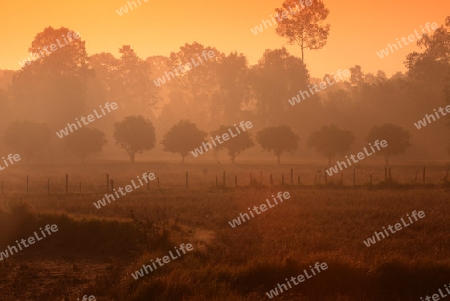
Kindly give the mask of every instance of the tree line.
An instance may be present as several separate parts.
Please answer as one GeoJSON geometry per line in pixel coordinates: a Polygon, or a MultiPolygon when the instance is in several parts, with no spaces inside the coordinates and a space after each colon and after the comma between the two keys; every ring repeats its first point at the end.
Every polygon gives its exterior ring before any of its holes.
{"type": "MultiPolygon", "coordinates": [[[[257,129],[275,128],[286,126],[300,137],[308,137],[313,130],[329,125],[352,130],[357,144],[365,143],[365,137],[374,125],[380,126],[391,123],[413,133],[409,155],[429,159],[444,158],[447,154],[447,142],[448,128],[445,121],[435,123],[431,126],[419,131],[415,130],[413,123],[422,118],[424,114],[450,102],[450,16],[433,34],[426,34],[417,42],[422,51],[409,53],[405,59],[406,73],[399,72],[388,78],[381,69],[374,74],[364,72],[360,65],[341,67],[351,71],[350,80],[337,83],[293,106],[287,101],[302,91],[307,91],[309,86],[319,83],[329,75],[325,74],[323,79],[312,77],[303,60],[284,49],[266,49],[255,64],[250,65],[246,56],[235,52],[226,54],[211,46],[205,46],[196,42],[182,45],[179,50],[167,56],[152,56],[141,59],[130,46],[124,45],[119,50],[119,58],[110,53],[87,54],[83,36],[49,55],[33,61],[17,71],[0,71],[0,130],[4,131],[10,124],[19,120],[23,122],[45,123],[52,129],[62,128],[68,122],[107,102],[116,102],[120,108],[111,116],[97,120],[95,126],[109,138],[114,134],[113,124],[131,116],[142,115],[144,119],[152,120],[158,137],[164,137],[173,126],[181,120],[189,120],[201,129],[218,129],[223,125],[232,124],[238,120],[251,120],[257,129]],[[153,83],[158,77],[204,52],[212,51],[217,54],[214,58],[159,87],[153,83]]],[[[299,44],[302,49],[319,49],[324,46],[328,35],[329,25],[321,25],[328,14],[321,1],[313,1],[321,13],[317,18],[303,18],[299,13],[280,22],[276,31],[290,42],[299,44]],[[306,26],[306,19],[320,27],[306,26]],[[306,31],[291,31],[293,25],[306,31]]],[[[36,35],[28,51],[35,52],[72,30],[63,27],[58,29],[48,27],[36,35]]],[[[54,149],[62,145],[51,140],[47,140],[54,149]]],[[[304,10],[303,14],[314,14],[314,10],[304,10]]]]}
{"type": "MultiPolygon", "coordinates": [[[[127,153],[131,162],[135,162],[136,155],[153,149],[156,144],[155,128],[152,122],[139,115],[128,116],[121,121],[114,124],[114,143],[127,153]]],[[[3,139],[5,143],[30,162],[35,153],[50,141],[50,131],[47,124],[25,121],[14,121],[6,128],[3,139]]],[[[342,129],[333,124],[324,126],[312,133],[307,140],[307,146],[328,159],[329,167],[333,158],[348,154],[355,140],[354,132],[342,129]]],[[[164,151],[179,154],[182,158],[183,164],[188,155],[208,141],[206,138],[208,133],[198,129],[197,125],[188,120],[180,120],[167,131],[161,141],[164,151]]],[[[280,165],[282,153],[297,151],[300,138],[289,126],[284,126],[268,127],[256,132],[255,140],[264,151],[274,153],[280,165]]],[[[102,151],[103,146],[107,144],[104,133],[99,129],[83,127],[63,138],[61,142],[67,150],[80,159],[82,164],[90,154],[102,151]]],[[[376,153],[383,156],[387,166],[391,156],[405,153],[410,144],[411,135],[405,128],[389,123],[381,126],[373,126],[366,136],[366,141],[387,140],[390,146],[376,153]]],[[[245,131],[217,145],[214,149],[215,156],[221,151],[226,151],[234,165],[237,156],[246,150],[254,146],[253,136],[249,131],[245,131]]],[[[220,128],[210,133],[211,137],[221,136],[233,126],[221,126],[220,128]]]]}

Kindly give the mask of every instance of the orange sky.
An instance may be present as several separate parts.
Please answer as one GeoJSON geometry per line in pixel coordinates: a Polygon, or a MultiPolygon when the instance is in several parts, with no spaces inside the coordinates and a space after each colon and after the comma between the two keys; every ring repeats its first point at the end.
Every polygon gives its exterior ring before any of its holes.
{"type": "MultiPolygon", "coordinates": [[[[43,0],[0,0],[0,8],[2,12],[0,31],[3,43],[0,59],[0,69],[19,69],[18,61],[28,57],[27,50],[36,34],[48,26],[58,28],[62,26],[79,32],[86,45],[88,53],[109,52],[118,55],[117,49],[122,45],[130,45],[143,58],[152,55],[167,55],[172,51],[177,51],[182,44],[196,41],[207,46],[213,46],[223,52],[237,51],[245,54],[251,63],[255,63],[267,48],[278,48],[286,44],[285,39],[275,34],[274,28],[270,28],[256,36],[249,30],[274,13],[274,7],[281,7],[282,0],[247,1],[243,0],[212,1],[198,0],[181,1],[177,0],[157,0],[141,1],[141,6],[120,17],[115,10],[127,4],[127,0],[110,0],[106,1],[86,0],[69,1],[43,0]]],[[[364,72],[375,72],[380,69],[390,75],[397,71],[404,71],[403,62],[406,54],[417,49],[416,45],[409,45],[381,60],[375,53],[402,36],[410,35],[428,22],[436,22],[441,26],[446,15],[450,15],[450,0],[423,1],[413,0],[380,0],[376,1],[354,0],[324,0],[330,11],[327,21],[331,26],[330,35],[326,46],[320,50],[305,52],[305,61],[312,75],[316,77],[358,64],[362,66],[364,72]]],[[[288,46],[289,51],[298,56],[302,54],[297,46],[288,46]]]]}

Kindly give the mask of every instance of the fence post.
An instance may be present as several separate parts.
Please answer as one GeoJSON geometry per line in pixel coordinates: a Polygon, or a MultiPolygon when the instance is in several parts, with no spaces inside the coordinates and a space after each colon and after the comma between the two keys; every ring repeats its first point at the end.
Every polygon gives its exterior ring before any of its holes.
{"type": "Polygon", "coordinates": [[[106,176],[106,193],[109,193],[109,183],[110,185],[109,173],[107,173],[106,176]]]}
{"type": "Polygon", "coordinates": [[[113,192],[114,188],[114,181],[112,178],[110,181],[111,186],[110,184],[110,189],[111,187],[110,192],[113,192]]]}
{"type": "Polygon", "coordinates": [[[215,178],[216,188],[218,188],[218,178],[216,174],[215,178]]]}
{"type": "Polygon", "coordinates": [[[270,184],[273,188],[273,177],[271,173],[270,176],[270,184]]]}
{"type": "Polygon", "coordinates": [[[424,166],[423,169],[423,181],[421,182],[425,183],[425,176],[426,170],[424,166]]]}
{"type": "Polygon", "coordinates": [[[354,167],[353,172],[353,187],[357,186],[356,185],[356,170],[354,167]]]}
{"type": "Polygon", "coordinates": [[[68,186],[69,188],[68,179],[68,174],[66,174],[66,194],[68,194],[68,186]]]}
{"type": "Polygon", "coordinates": [[[445,180],[447,183],[449,172],[449,168],[447,165],[445,180]]]}

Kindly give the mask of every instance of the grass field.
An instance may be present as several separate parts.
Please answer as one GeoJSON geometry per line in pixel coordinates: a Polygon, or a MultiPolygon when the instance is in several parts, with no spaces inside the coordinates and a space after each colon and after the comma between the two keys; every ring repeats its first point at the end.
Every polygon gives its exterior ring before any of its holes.
{"type": "MultiPolygon", "coordinates": [[[[437,186],[433,188],[417,187],[410,189],[334,189],[325,187],[321,189],[280,186],[282,173],[288,185],[290,168],[299,173],[304,184],[312,185],[318,168],[303,166],[273,166],[229,165],[112,164],[85,167],[69,166],[62,168],[44,167],[12,170],[5,179],[7,192],[1,196],[0,251],[16,240],[27,237],[45,224],[58,224],[59,231],[48,238],[2,261],[0,271],[2,300],[76,300],[84,295],[93,295],[100,300],[268,300],[266,293],[286,278],[295,277],[315,262],[327,262],[329,269],[281,294],[275,300],[417,300],[426,295],[431,295],[450,282],[450,257],[448,228],[449,194],[446,189],[437,186]],[[154,172],[161,180],[161,189],[157,190],[152,182],[150,191],[141,188],[100,209],[92,206],[103,194],[104,174],[109,173],[115,180],[115,187],[123,186],[145,171],[154,172]],[[192,243],[194,250],[138,280],[130,276],[144,264],[164,255],[182,243],[192,243]],[[258,206],[278,191],[289,191],[291,198],[235,228],[230,227],[229,222],[249,207],[258,206]],[[384,227],[394,224],[414,210],[426,212],[424,218],[370,247],[362,242],[384,227]],[[21,191],[26,173],[30,175],[30,193],[9,193],[8,189],[21,191]],[[228,188],[215,188],[215,174],[222,180],[222,171],[226,171],[228,188]],[[258,181],[262,170],[264,188],[257,185],[248,186],[251,172],[258,181]],[[65,173],[70,173],[71,191],[69,195],[63,193],[65,173]],[[78,180],[82,182],[84,188],[98,193],[75,194],[78,180]],[[46,196],[47,177],[51,177],[55,193],[46,196]],[[267,185],[270,172],[274,175],[274,188],[267,185]],[[189,172],[189,190],[185,189],[185,171],[189,172]],[[239,187],[234,189],[234,175],[238,176],[239,187]]],[[[384,170],[381,166],[357,170],[359,185],[367,182],[366,174],[373,174],[375,185],[384,179],[384,170]]],[[[393,167],[393,178],[409,184],[420,167],[393,167]]],[[[427,167],[427,183],[439,183],[446,172],[442,166],[427,167]]],[[[352,185],[352,170],[344,174],[345,184],[352,185]]]]}

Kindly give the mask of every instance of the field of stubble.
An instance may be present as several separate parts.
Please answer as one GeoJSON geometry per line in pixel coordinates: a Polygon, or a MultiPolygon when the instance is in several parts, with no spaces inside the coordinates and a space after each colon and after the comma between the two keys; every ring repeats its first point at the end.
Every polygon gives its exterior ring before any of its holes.
{"type": "MultiPolygon", "coordinates": [[[[166,166],[125,166],[94,167],[84,171],[52,168],[11,171],[7,187],[23,187],[24,174],[30,174],[30,193],[8,193],[0,196],[0,250],[4,250],[17,239],[26,238],[39,228],[48,224],[57,224],[59,229],[57,233],[2,261],[0,267],[1,300],[76,300],[84,295],[93,295],[99,300],[216,300],[268,300],[266,292],[317,262],[327,262],[329,269],[281,294],[275,300],[419,300],[423,296],[432,294],[450,282],[450,260],[448,219],[449,193],[444,189],[321,189],[280,186],[280,174],[284,173],[288,183],[289,168],[267,167],[262,169],[239,167],[227,169],[227,186],[234,186],[233,174],[237,174],[241,188],[215,188],[215,173],[222,179],[221,169],[213,166],[182,166],[182,173],[166,166]],[[102,173],[109,172],[116,180],[115,187],[123,186],[144,171],[155,172],[161,179],[161,191],[151,182],[151,190],[140,189],[97,210],[92,204],[101,197],[102,173]],[[65,172],[85,183],[82,189],[99,189],[98,194],[39,193],[45,188],[45,177],[63,178],[65,172]],[[279,191],[290,191],[291,198],[234,229],[227,223],[249,208],[264,203],[266,198],[279,191]],[[423,210],[426,217],[368,248],[363,243],[373,232],[398,222],[413,210],[423,210]],[[165,255],[182,243],[192,243],[194,250],[135,281],[130,275],[151,260],[165,255]],[[263,170],[263,184],[267,179],[267,173],[274,173],[276,187],[246,187],[250,172],[259,175],[259,170],[263,170]],[[184,189],[184,172],[187,168],[190,173],[190,190],[184,189]],[[169,189],[169,179],[175,188],[169,189]]],[[[313,181],[315,177],[303,169],[302,182],[313,181]]],[[[436,167],[436,173],[429,176],[438,180],[443,169],[436,167]]],[[[412,167],[406,178],[410,179],[416,169],[412,167]]]]}

